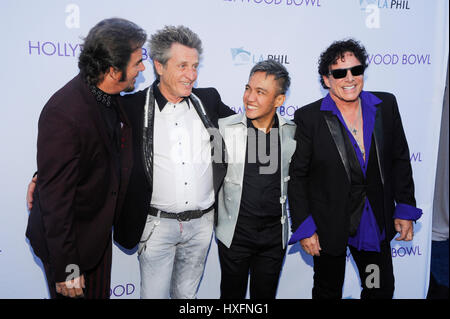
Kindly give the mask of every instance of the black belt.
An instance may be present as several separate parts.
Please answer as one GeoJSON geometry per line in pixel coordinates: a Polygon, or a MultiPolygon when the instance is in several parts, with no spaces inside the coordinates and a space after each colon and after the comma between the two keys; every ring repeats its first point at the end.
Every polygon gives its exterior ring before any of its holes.
{"type": "Polygon", "coordinates": [[[188,220],[199,218],[210,211],[214,208],[214,204],[212,206],[204,210],[191,210],[178,213],[171,213],[163,211],[161,211],[153,207],[150,207],[150,210],[149,215],[156,216],[160,213],[160,217],[163,218],[177,219],[179,221],[190,221],[188,220]]]}

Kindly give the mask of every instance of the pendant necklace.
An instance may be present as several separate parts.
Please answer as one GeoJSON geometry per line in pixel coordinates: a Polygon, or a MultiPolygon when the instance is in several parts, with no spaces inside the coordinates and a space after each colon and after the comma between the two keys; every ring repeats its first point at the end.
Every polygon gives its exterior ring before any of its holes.
{"type": "Polygon", "coordinates": [[[355,120],[353,122],[351,126],[344,117],[344,120],[346,124],[350,131],[353,135],[362,154],[364,161],[365,159],[365,152],[363,138],[362,134],[359,133],[362,129],[361,120],[362,122],[361,109],[361,104],[359,99],[358,110],[357,115],[355,120]]]}
{"type": "Polygon", "coordinates": [[[358,133],[358,129],[360,125],[361,121],[361,108],[359,103],[358,105],[358,109],[357,113],[356,118],[353,122],[352,125],[344,118],[344,120],[351,133],[356,136],[358,133]]]}

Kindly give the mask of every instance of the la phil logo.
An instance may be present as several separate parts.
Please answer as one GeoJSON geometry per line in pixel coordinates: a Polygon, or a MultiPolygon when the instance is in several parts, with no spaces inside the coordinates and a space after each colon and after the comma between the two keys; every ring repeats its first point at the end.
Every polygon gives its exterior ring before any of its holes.
{"type": "Polygon", "coordinates": [[[233,63],[236,66],[255,64],[266,59],[272,59],[277,61],[282,64],[291,64],[288,55],[284,54],[268,54],[258,53],[254,54],[246,50],[242,47],[239,48],[231,48],[231,55],[233,63]]]}
{"type": "Polygon", "coordinates": [[[406,0],[359,0],[361,10],[366,10],[372,8],[384,9],[403,10],[410,10],[410,1],[406,0]]]}

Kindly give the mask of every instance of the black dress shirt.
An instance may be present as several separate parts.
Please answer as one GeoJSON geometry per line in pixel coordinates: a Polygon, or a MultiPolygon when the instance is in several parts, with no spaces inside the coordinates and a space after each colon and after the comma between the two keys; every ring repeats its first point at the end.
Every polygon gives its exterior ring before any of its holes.
{"type": "Polygon", "coordinates": [[[250,217],[281,217],[281,211],[280,199],[281,193],[280,185],[281,175],[281,150],[278,131],[279,125],[277,116],[275,116],[275,121],[271,130],[266,134],[262,131],[255,128],[249,118],[247,121],[248,132],[246,156],[240,210],[239,216],[250,217]],[[270,162],[276,159],[276,163],[275,172],[268,174],[261,174],[261,170],[268,169],[268,167],[275,164],[270,162]],[[265,153],[258,149],[264,146],[265,141],[265,153]],[[258,155],[261,152],[263,156],[258,155]],[[270,161],[266,160],[270,157],[270,161]]]}
{"type": "Polygon", "coordinates": [[[91,91],[95,96],[103,118],[107,131],[113,151],[114,161],[115,165],[115,169],[117,173],[118,178],[120,178],[120,141],[121,135],[120,118],[117,101],[117,95],[113,95],[106,93],[100,89],[94,86],[91,86],[91,91]]]}

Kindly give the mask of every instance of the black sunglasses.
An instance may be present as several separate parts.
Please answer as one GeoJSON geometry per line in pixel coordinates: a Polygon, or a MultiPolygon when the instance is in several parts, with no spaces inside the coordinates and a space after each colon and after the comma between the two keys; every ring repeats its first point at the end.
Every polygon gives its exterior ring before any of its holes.
{"type": "Polygon", "coordinates": [[[335,79],[339,79],[343,78],[347,76],[347,71],[350,70],[352,75],[354,76],[358,76],[363,74],[365,70],[363,65],[358,65],[350,68],[336,69],[330,71],[329,75],[331,74],[335,79]]]}

